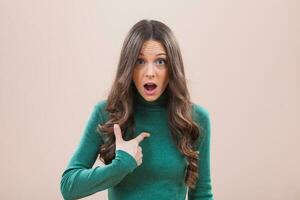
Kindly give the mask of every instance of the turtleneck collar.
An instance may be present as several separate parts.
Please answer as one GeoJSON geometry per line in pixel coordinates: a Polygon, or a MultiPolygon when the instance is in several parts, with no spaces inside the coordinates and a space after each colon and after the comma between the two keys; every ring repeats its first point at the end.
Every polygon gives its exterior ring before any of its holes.
{"type": "Polygon", "coordinates": [[[154,110],[162,110],[162,109],[167,107],[168,100],[169,94],[167,87],[164,91],[156,100],[152,101],[148,101],[145,99],[143,97],[138,91],[134,85],[134,101],[135,107],[139,109],[154,110]]]}

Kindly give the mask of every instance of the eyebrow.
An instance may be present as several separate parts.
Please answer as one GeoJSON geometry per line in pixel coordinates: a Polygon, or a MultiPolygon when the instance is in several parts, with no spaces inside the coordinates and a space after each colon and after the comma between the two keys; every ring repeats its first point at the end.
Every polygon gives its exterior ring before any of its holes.
{"type": "MultiPolygon", "coordinates": [[[[167,55],[164,53],[160,53],[156,54],[156,56],[161,55],[167,55]]],[[[140,55],[144,56],[143,52],[142,54],[141,52],[140,55]]]]}

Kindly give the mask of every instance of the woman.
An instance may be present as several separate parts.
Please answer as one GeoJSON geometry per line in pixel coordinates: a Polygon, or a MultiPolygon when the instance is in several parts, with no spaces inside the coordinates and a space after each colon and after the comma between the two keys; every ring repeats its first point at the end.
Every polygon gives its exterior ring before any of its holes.
{"type": "Polygon", "coordinates": [[[122,49],[115,79],[107,99],[96,103],[86,126],[79,144],[61,177],[61,193],[65,199],[77,199],[108,189],[108,200],[184,200],[187,194],[189,200],[213,200],[210,173],[210,120],[208,111],[203,107],[191,102],[186,83],[183,63],[179,47],[170,28],[161,22],[154,20],[141,20],[132,27],[125,40],[122,49]],[[92,168],[98,156],[105,165],[92,168]]]}

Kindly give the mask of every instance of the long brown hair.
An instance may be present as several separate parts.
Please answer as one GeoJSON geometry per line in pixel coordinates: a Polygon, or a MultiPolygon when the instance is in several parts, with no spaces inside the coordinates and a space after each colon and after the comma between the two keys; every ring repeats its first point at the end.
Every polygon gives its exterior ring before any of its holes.
{"type": "Polygon", "coordinates": [[[115,157],[115,138],[113,130],[113,124],[117,123],[120,125],[122,132],[124,138],[130,139],[129,132],[134,132],[133,102],[134,92],[132,77],[134,67],[142,46],[144,42],[151,39],[161,42],[165,47],[167,55],[167,61],[169,69],[169,80],[167,88],[169,94],[167,106],[168,106],[168,121],[172,136],[180,152],[185,156],[187,163],[187,169],[185,178],[185,182],[188,187],[194,188],[198,177],[198,161],[199,159],[196,142],[200,135],[200,131],[199,127],[192,117],[192,105],[187,87],[183,62],[179,46],[170,28],[160,21],[154,20],[144,20],[138,22],[131,28],[124,41],[122,48],[115,78],[107,99],[107,103],[106,110],[109,114],[109,119],[104,123],[98,126],[98,132],[105,136],[104,144],[101,145],[99,159],[106,164],[110,164],[115,157]]]}

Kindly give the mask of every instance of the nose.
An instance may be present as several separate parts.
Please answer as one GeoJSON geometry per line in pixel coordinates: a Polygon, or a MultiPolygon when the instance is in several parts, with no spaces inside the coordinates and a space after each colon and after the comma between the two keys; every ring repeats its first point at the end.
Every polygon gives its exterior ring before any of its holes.
{"type": "Polygon", "coordinates": [[[150,64],[149,64],[146,69],[146,72],[145,73],[147,78],[153,78],[155,75],[154,66],[150,64]]]}

